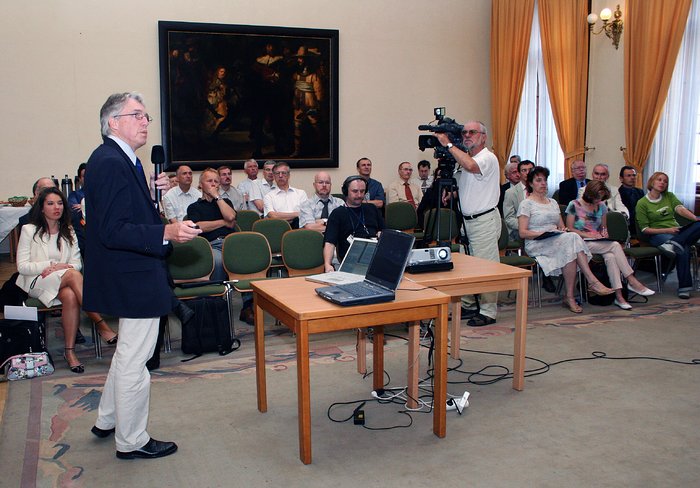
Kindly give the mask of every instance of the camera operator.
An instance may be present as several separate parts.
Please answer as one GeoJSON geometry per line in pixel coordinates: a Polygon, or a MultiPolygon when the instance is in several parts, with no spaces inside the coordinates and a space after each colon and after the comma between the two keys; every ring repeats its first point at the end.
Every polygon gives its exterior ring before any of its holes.
{"type": "MultiPolygon", "coordinates": [[[[462,169],[462,174],[458,181],[458,190],[464,221],[464,227],[469,244],[469,253],[473,256],[499,262],[498,240],[501,232],[501,217],[497,209],[500,192],[499,182],[500,172],[498,161],[495,155],[486,148],[487,133],[486,128],[480,121],[468,121],[462,130],[463,142],[466,152],[451,143],[447,133],[435,133],[440,143],[446,148],[462,169]]],[[[496,321],[498,292],[492,293],[481,294],[479,308],[476,307],[472,296],[462,297],[462,311],[465,317],[469,317],[468,326],[480,326],[492,324],[496,321]]]]}

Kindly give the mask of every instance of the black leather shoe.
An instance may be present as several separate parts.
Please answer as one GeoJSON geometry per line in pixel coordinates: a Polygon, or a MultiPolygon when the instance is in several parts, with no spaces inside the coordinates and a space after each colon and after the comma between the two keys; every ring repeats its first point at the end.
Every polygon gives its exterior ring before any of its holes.
{"type": "Polygon", "coordinates": [[[75,342],[77,344],[84,344],[86,341],[85,337],[83,335],[79,329],[78,329],[76,333],[76,337],[75,342]]]}
{"type": "Polygon", "coordinates": [[[179,447],[173,442],[169,442],[159,441],[151,438],[146,445],[139,449],[127,452],[116,451],[116,457],[122,459],[130,459],[141,458],[150,459],[163,457],[175,453],[179,447]]]}
{"type": "Polygon", "coordinates": [[[173,311],[175,315],[180,321],[183,324],[187,323],[193,318],[195,314],[193,310],[184,303],[185,302],[180,301],[173,311]]]}
{"type": "Polygon", "coordinates": [[[240,314],[239,316],[239,320],[244,322],[250,325],[254,325],[254,316],[252,307],[247,307],[242,309],[240,314]]]}
{"type": "Polygon", "coordinates": [[[105,438],[114,433],[115,432],[115,428],[107,429],[102,429],[95,426],[93,426],[91,430],[92,434],[100,438],[105,438]]]}
{"type": "Polygon", "coordinates": [[[543,276],[542,284],[542,288],[549,293],[553,293],[556,291],[556,287],[551,277],[547,276],[543,276]]]}
{"type": "Polygon", "coordinates": [[[461,309],[461,319],[463,320],[472,318],[479,314],[479,310],[477,309],[469,309],[462,306],[461,309]]]}

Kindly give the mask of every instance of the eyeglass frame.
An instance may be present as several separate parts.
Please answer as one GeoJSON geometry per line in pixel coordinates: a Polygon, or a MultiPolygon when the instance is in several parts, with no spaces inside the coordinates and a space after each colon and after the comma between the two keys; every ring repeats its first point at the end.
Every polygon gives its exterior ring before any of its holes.
{"type": "Polygon", "coordinates": [[[132,116],[137,120],[139,121],[144,119],[145,118],[150,124],[153,120],[153,119],[148,113],[138,112],[132,112],[134,113],[120,114],[114,115],[113,118],[117,118],[125,116],[132,116]]]}
{"type": "Polygon", "coordinates": [[[462,135],[468,135],[466,134],[473,136],[477,134],[486,134],[484,133],[486,132],[473,129],[469,130],[464,130],[462,131],[462,135]]]}

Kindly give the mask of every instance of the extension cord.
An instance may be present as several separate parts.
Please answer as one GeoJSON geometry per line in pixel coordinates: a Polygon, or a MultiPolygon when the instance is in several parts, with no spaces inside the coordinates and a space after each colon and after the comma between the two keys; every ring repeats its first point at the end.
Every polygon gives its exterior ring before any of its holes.
{"type": "Polygon", "coordinates": [[[446,403],[446,411],[457,410],[460,415],[465,407],[469,406],[468,400],[469,392],[465,391],[462,397],[456,399],[454,398],[449,398],[446,403]]]}

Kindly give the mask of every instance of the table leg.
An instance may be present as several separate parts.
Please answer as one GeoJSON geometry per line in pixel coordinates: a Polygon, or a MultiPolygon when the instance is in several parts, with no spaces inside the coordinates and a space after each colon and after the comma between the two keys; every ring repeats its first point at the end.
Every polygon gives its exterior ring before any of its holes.
{"type": "Polygon", "coordinates": [[[256,371],[257,399],[258,410],[263,413],[267,411],[266,379],[265,362],[264,311],[257,304],[257,298],[256,296],[254,308],[255,352],[256,371]]]}
{"type": "Polygon", "coordinates": [[[417,408],[418,404],[417,400],[418,396],[418,375],[420,367],[420,322],[408,323],[408,330],[409,334],[408,341],[407,394],[408,398],[407,403],[407,408],[417,408]]]}
{"type": "Polygon", "coordinates": [[[461,315],[461,297],[458,297],[458,300],[452,303],[452,313],[451,328],[450,347],[451,357],[454,359],[460,359],[460,337],[461,315]]]}
{"type": "Polygon", "coordinates": [[[364,375],[367,371],[366,364],[367,344],[366,339],[366,329],[358,328],[357,331],[357,369],[359,373],[364,375]]]}
{"type": "Polygon", "coordinates": [[[524,386],[525,353],[526,339],[527,313],[528,289],[528,277],[520,278],[520,285],[517,290],[516,305],[516,318],[515,323],[514,346],[513,383],[513,388],[519,391],[523,390],[524,386]]]}
{"type": "Polygon", "coordinates": [[[446,433],[446,399],[447,367],[447,355],[448,323],[447,319],[448,315],[448,304],[443,304],[439,306],[439,313],[435,324],[434,379],[433,392],[434,390],[433,405],[433,433],[439,437],[445,437],[446,433]]]}
{"type": "Polygon", "coordinates": [[[373,385],[374,391],[384,387],[384,370],[383,372],[384,364],[384,326],[373,327],[373,385]]]}
{"type": "Polygon", "coordinates": [[[298,394],[298,411],[300,460],[305,464],[310,464],[312,460],[311,447],[311,425],[310,402],[310,381],[309,358],[309,345],[308,324],[302,322],[297,329],[296,341],[297,351],[297,372],[298,394]]]}

